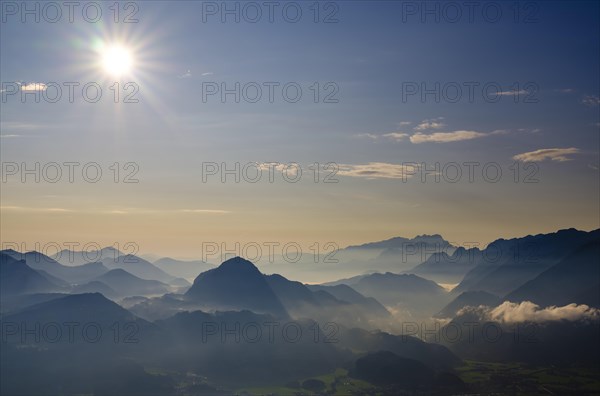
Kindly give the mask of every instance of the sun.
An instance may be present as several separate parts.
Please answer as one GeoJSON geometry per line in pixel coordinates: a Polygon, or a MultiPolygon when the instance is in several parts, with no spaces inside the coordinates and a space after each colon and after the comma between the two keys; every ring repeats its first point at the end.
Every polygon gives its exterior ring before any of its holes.
{"type": "Polygon", "coordinates": [[[102,51],[102,65],[105,71],[106,72],[111,75],[117,77],[131,72],[133,65],[133,57],[131,51],[125,47],[120,45],[113,45],[108,47],[102,51]]]}

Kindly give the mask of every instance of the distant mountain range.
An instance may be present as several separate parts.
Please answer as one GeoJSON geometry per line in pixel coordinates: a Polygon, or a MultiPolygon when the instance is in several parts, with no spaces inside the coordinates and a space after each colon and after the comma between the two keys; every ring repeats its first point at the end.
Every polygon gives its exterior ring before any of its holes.
{"type": "MultiPolygon", "coordinates": [[[[119,255],[116,260],[68,266],[35,252],[21,253],[7,250],[0,252],[0,310],[2,322],[32,327],[49,323],[98,323],[106,336],[101,343],[40,342],[27,340],[25,349],[17,332],[3,346],[2,365],[10,367],[2,382],[2,394],[25,388],[30,393],[107,393],[132,392],[126,378],[134,378],[173,393],[187,378],[185,373],[201,373],[217,383],[255,385],[327,375],[344,366],[352,378],[365,380],[397,395],[408,389],[415,392],[464,393],[464,385],[452,371],[462,358],[496,361],[554,362],[593,361],[600,343],[590,340],[599,326],[593,308],[586,307],[590,320],[544,322],[540,328],[540,343],[524,346],[515,344],[515,329],[503,322],[497,323],[506,333],[497,343],[489,343],[479,335],[470,342],[461,336],[456,342],[429,343],[412,336],[392,334],[403,320],[427,323],[427,329],[432,328],[431,316],[444,319],[440,335],[450,326],[474,323],[483,327],[491,317],[477,314],[508,301],[530,301],[543,307],[583,304],[598,308],[600,239],[597,231],[561,230],[556,233],[496,241],[483,250],[454,249],[452,253],[430,255],[410,272],[363,273],[321,285],[300,283],[278,273],[266,274],[253,263],[238,256],[213,267],[205,263],[162,259],[157,264],[132,256],[119,255]],[[129,334],[124,324],[134,324],[136,343],[124,345],[113,340],[129,334]],[[431,279],[457,280],[464,274],[458,287],[450,293],[431,279]],[[273,324],[278,341],[270,342],[265,324],[273,324]],[[298,335],[295,342],[281,339],[284,329],[298,335]],[[98,371],[117,382],[96,382],[98,371]],[[202,267],[189,287],[183,279],[202,267]],[[489,260],[495,250],[503,253],[498,259],[489,260]],[[78,377],[69,383],[66,378],[67,372],[78,377]],[[150,374],[146,367],[156,370],[160,375],[150,374]]],[[[350,249],[364,251],[391,250],[406,240],[400,238],[350,249]]],[[[218,394],[218,387],[202,387],[207,393],[218,394]]],[[[193,386],[179,393],[202,393],[193,386]]],[[[439,242],[439,236],[424,237],[424,240],[439,242]]]]}
{"type": "Polygon", "coordinates": [[[153,262],[154,265],[165,272],[173,276],[187,280],[191,282],[201,273],[213,268],[213,265],[200,260],[190,261],[177,260],[172,258],[164,257],[153,262]]]}
{"type": "Polygon", "coordinates": [[[468,272],[458,286],[452,291],[456,294],[471,290],[482,290],[496,295],[503,296],[511,292],[559,262],[581,246],[600,238],[600,229],[588,232],[571,229],[565,229],[555,233],[532,235],[521,238],[514,238],[509,240],[499,239],[490,244],[476,262],[476,266],[468,272]]]}
{"type": "Polygon", "coordinates": [[[586,243],[534,278],[528,281],[507,295],[505,299],[511,301],[530,301],[542,306],[561,306],[573,303],[600,307],[600,238],[586,243]]]}
{"type": "Polygon", "coordinates": [[[3,298],[7,296],[14,295],[55,292],[60,291],[61,287],[27,265],[25,260],[17,260],[11,255],[1,251],[0,256],[0,293],[3,298]]]}

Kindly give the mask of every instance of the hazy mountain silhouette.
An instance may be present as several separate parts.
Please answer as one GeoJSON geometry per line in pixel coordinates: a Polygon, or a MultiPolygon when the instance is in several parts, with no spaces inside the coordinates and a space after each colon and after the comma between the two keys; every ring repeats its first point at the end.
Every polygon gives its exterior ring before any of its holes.
{"type": "Polygon", "coordinates": [[[116,259],[124,253],[113,247],[106,247],[99,250],[91,250],[81,251],[65,249],[56,253],[55,255],[49,256],[54,260],[65,266],[79,266],[91,263],[92,262],[100,262],[104,260],[116,259]]]}
{"type": "Polygon", "coordinates": [[[595,230],[590,232],[580,231],[573,229],[565,229],[555,233],[531,235],[521,238],[514,238],[509,240],[499,239],[491,243],[484,251],[483,258],[476,267],[467,273],[462,281],[451,293],[457,294],[470,290],[483,290],[498,295],[505,295],[509,293],[554,265],[580,246],[600,237],[600,230],[595,230]]]}
{"type": "Polygon", "coordinates": [[[90,263],[81,266],[73,267],[64,266],[51,258],[41,253],[33,251],[25,253],[5,250],[1,252],[9,255],[18,260],[23,259],[29,267],[35,270],[40,270],[69,283],[80,283],[85,282],[102,274],[108,272],[108,268],[98,262],[90,263]]]}
{"type": "MultiPolygon", "coordinates": [[[[72,294],[97,293],[99,293],[108,298],[113,299],[118,298],[121,294],[117,292],[113,289],[104,283],[98,280],[94,280],[84,284],[74,286],[71,291],[72,294]]],[[[104,275],[103,276],[107,275],[108,273],[104,275]]]]}
{"type": "Polygon", "coordinates": [[[409,245],[425,244],[429,247],[436,246],[443,248],[451,246],[442,236],[438,234],[429,235],[423,234],[425,235],[419,235],[413,238],[395,237],[386,240],[375,242],[365,243],[365,244],[349,246],[343,250],[349,251],[356,250],[367,250],[371,249],[375,250],[384,249],[401,249],[409,245]]]}
{"type": "Polygon", "coordinates": [[[142,279],[133,275],[122,269],[114,269],[94,279],[93,282],[98,282],[107,286],[115,292],[119,296],[153,295],[161,295],[170,291],[169,286],[166,284],[158,281],[142,279]]]}
{"type": "Polygon", "coordinates": [[[346,285],[351,286],[357,283],[363,278],[368,276],[374,273],[380,273],[378,272],[371,272],[371,273],[345,278],[334,281],[322,283],[323,286],[329,286],[346,285]]]}
{"type": "Polygon", "coordinates": [[[23,333],[5,334],[0,356],[2,369],[1,394],[149,394],[156,393],[171,394],[172,381],[168,377],[151,375],[133,361],[150,361],[161,347],[158,327],[140,319],[98,293],[69,295],[26,307],[16,312],[3,316],[3,324],[10,323],[25,326],[31,332],[24,337],[23,333]],[[49,324],[62,329],[59,334],[54,330],[48,333],[35,328],[44,329],[49,324]],[[94,327],[89,331],[82,330],[91,323],[94,327]],[[67,330],[66,323],[71,326],[72,331],[67,330]],[[82,334],[87,334],[87,340],[82,334]]]}
{"type": "Polygon", "coordinates": [[[337,337],[339,340],[337,347],[349,348],[358,353],[364,353],[382,350],[390,351],[402,357],[416,360],[434,369],[449,369],[459,364],[461,359],[444,346],[431,343],[427,343],[415,337],[411,336],[393,335],[385,332],[377,331],[370,331],[358,328],[347,328],[341,327],[337,337]]]}
{"type": "Polygon", "coordinates": [[[105,266],[110,269],[122,269],[139,278],[146,280],[153,280],[177,286],[189,286],[189,282],[175,277],[168,274],[164,271],[148,261],[134,255],[128,255],[123,255],[116,258],[107,258],[102,261],[105,266]]]}
{"type": "Polygon", "coordinates": [[[597,317],[595,320],[568,321],[564,320],[548,321],[540,323],[524,322],[506,324],[488,321],[480,317],[474,312],[467,311],[454,319],[440,330],[440,336],[441,344],[446,346],[463,359],[492,362],[522,362],[541,365],[565,365],[569,366],[575,363],[597,367],[600,350],[600,324],[597,317]],[[456,330],[462,328],[462,333],[456,330]],[[467,331],[468,327],[473,331],[467,331]]]}
{"type": "MultiPolygon", "coordinates": [[[[280,275],[274,274],[265,277],[267,281],[290,315],[295,318],[311,318],[319,322],[334,322],[348,326],[362,326],[366,328],[376,328],[378,323],[369,323],[378,319],[389,317],[389,312],[374,299],[368,299],[355,291],[338,291],[338,295],[345,295],[348,299],[339,298],[328,292],[325,287],[315,287],[314,292],[311,287],[295,281],[291,281],[280,275]]],[[[350,288],[344,285],[338,288],[350,288]]]]}
{"type": "Polygon", "coordinates": [[[505,299],[512,301],[530,301],[542,306],[548,306],[552,305],[563,306],[572,303],[596,305],[600,291],[598,287],[600,276],[600,239],[596,239],[582,246],[553,266],[506,296],[505,299]]]}
{"type": "Polygon", "coordinates": [[[269,313],[281,317],[287,317],[288,315],[282,303],[271,288],[261,272],[249,261],[239,257],[235,257],[224,262],[219,267],[201,273],[195,280],[193,284],[185,294],[186,298],[213,309],[224,310],[238,310],[247,309],[259,313],[269,313]]]}
{"type": "Polygon", "coordinates": [[[482,252],[476,248],[466,249],[463,247],[458,247],[450,256],[445,252],[437,252],[431,255],[427,260],[405,273],[411,273],[427,279],[433,280],[439,283],[448,283],[453,284],[458,283],[464,278],[465,274],[475,267],[481,260],[482,252]]]}
{"type": "Polygon", "coordinates": [[[370,297],[366,297],[355,290],[351,287],[345,284],[338,285],[331,286],[321,285],[308,285],[308,288],[313,291],[321,290],[333,295],[337,300],[346,301],[371,313],[374,315],[383,316],[389,316],[388,310],[374,298],[370,297]]]}
{"type": "Polygon", "coordinates": [[[364,277],[351,287],[366,296],[372,297],[387,306],[401,305],[416,311],[430,312],[432,313],[436,312],[446,303],[447,295],[446,291],[433,281],[422,278],[412,274],[400,274],[387,273],[383,274],[374,274],[364,277]]]}
{"type": "MultiPolygon", "coordinates": [[[[79,323],[80,326],[87,323],[96,323],[103,328],[107,330],[116,323],[124,324],[122,323],[136,322],[140,327],[149,328],[153,328],[153,325],[137,317],[131,313],[105,297],[99,293],[88,293],[84,294],[74,294],[54,299],[26,307],[19,311],[3,317],[3,321],[17,323],[25,323],[31,326],[27,328],[35,328],[35,323],[42,325],[48,323],[63,323],[68,322],[79,323]]],[[[107,342],[113,341],[108,338],[107,342]]],[[[65,338],[64,342],[69,342],[65,338]]]]}
{"type": "Polygon", "coordinates": [[[170,318],[155,322],[165,333],[164,342],[172,346],[162,354],[160,362],[189,370],[194,369],[228,384],[243,383],[247,384],[284,383],[288,381],[328,372],[338,367],[347,359],[351,357],[349,353],[336,349],[335,344],[324,342],[326,338],[313,321],[307,320],[296,320],[289,322],[268,314],[259,314],[248,311],[233,311],[209,313],[197,311],[179,313],[170,318]],[[294,340],[287,339],[282,331],[290,323],[301,328],[299,333],[290,332],[294,340]],[[273,330],[268,330],[265,324],[271,325],[273,330]],[[252,331],[243,331],[249,327],[252,331]],[[232,329],[227,333],[223,329],[232,329]],[[231,330],[238,328],[238,333],[231,330]],[[318,337],[314,337],[317,330],[318,337]]]}
{"type": "Polygon", "coordinates": [[[426,260],[433,252],[440,252],[444,251],[450,253],[454,252],[454,247],[440,235],[435,234],[433,235],[420,235],[413,238],[396,237],[386,240],[348,247],[337,251],[335,257],[345,264],[339,269],[350,269],[355,273],[369,271],[401,272],[412,268],[426,260]]]}
{"type": "Polygon", "coordinates": [[[10,295],[56,292],[62,290],[60,286],[52,282],[42,275],[27,265],[24,260],[17,260],[5,253],[0,253],[0,292],[3,298],[10,295]]]}
{"type": "MultiPolygon", "coordinates": [[[[291,380],[300,383],[343,367],[351,369],[351,375],[368,380],[379,388],[373,391],[396,395],[411,390],[443,394],[464,393],[463,383],[451,372],[461,358],[488,361],[524,362],[534,364],[594,364],[599,349],[598,320],[573,322],[561,321],[540,323],[538,343],[515,342],[519,335],[512,324],[498,323],[505,332],[497,343],[484,339],[480,330],[471,341],[467,330],[453,343],[442,337],[442,344],[432,344],[413,337],[372,330],[376,328],[395,329],[390,323],[399,321],[405,309],[414,321],[437,312],[457,325],[476,322],[481,330],[485,316],[466,310],[458,318],[455,313],[464,306],[497,305],[501,299],[486,290],[470,290],[475,284],[504,289],[514,280],[519,287],[506,297],[515,301],[530,300],[539,304],[563,305],[574,302],[587,304],[598,296],[600,239],[589,239],[593,233],[565,229],[554,234],[497,241],[498,247],[508,249],[509,255],[491,264],[482,258],[491,253],[473,250],[476,264],[465,276],[462,293],[450,294],[434,282],[414,274],[382,273],[355,276],[335,285],[306,285],[277,274],[265,275],[251,262],[237,257],[199,274],[185,294],[171,293],[176,278],[145,260],[129,268],[155,276],[165,276],[171,284],[130,274],[123,255],[110,271],[101,262],[69,267],[33,252],[23,255],[26,260],[37,260],[38,270],[12,257],[21,253],[10,251],[0,252],[1,302],[2,321],[34,328],[38,324],[71,322],[100,324],[106,336],[101,343],[35,342],[29,337],[24,346],[18,335],[2,345],[3,395],[26,389],[28,394],[127,394],[132,393],[191,394],[220,392],[218,384],[225,384],[237,392],[239,386],[282,385],[291,380]],[[137,324],[139,343],[128,345],[114,342],[112,329],[128,323],[137,324]],[[532,258],[525,242],[540,242],[539,256],[542,264],[516,261],[517,253],[532,258]],[[67,295],[46,293],[47,285],[76,294],[67,295]],[[299,340],[282,339],[282,334],[295,335],[298,325],[301,330],[299,340]],[[276,341],[270,341],[265,324],[273,325],[276,341]],[[120,306],[107,299],[128,296],[120,306]],[[522,281],[553,261],[550,266],[528,280],[522,281]],[[103,270],[96,277],[83,278],[92,271],[103,270]],[[262,328],[261,337],[254,338],[257,327],[262,328]],[[382,304],[392,307],[393,317],[382,304]],[[293,331],[281,332],[292,323],[293,331]]],[[[458,277],[471,263],[461,263],[460,248],[450,257],[439,253],[440,262],[430,259],[414,268],[438,276],[458,277]]],[[[191,270],[191,262],[167,263],[191,270]]],[[[381,245],[361,249],[375,252],[381,245]]]]}
{"type": "Polygon", "coordinates": [[[188,280],[196,279],[197,275],[215,267],[213,265],[200,260],[190,261],[177,260],[168,257],[164,257],[154,261],[154,265],[168,274],[178,278],[182,278],[188,280]]]}
{"type": "Polygon", "coordinates": [[[0,300],[0,313],[5,314],[18,311],[26,307],[52,300],[64,297],[70,294],[62,293],[35,293],[37,294],[4,295],[0,300]]]}

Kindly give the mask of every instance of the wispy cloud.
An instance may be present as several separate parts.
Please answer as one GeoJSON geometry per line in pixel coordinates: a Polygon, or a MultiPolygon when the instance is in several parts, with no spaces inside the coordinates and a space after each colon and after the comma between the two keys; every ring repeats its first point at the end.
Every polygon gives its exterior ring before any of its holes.
{"type": "Polygon", "coordinates": [[[379,136],[375,134],[369,133],[363,133],[359,134],[353,135],[353,137],[358,138],[365,138],[369,139],[374,140],[378,139],[379,136]]]}
{"type": "Polygon", "coordinates": [[[397,164],[377,162],[369,162],[371,163],[354,165],[348,164],[340,164],[338,175],[343,176],[371,179],[376,179],[380,178],[387,179],[405,179],[411,177],[414,173],[414,167],[410,165],[397,164]]]}
{"type": "Polygon", "coordinates": [[[185,213],[190,214],[227,214],[231,213],[230,211],[217,209],[159,209],[137,208],[121,208],[104,211],[103,213],[109,214],[124,215],[154,214],[181,214],[185,213]]]}
{"type": "Polygon", "coordinates": [[[572,147],[570,148],[557,148],[541,149],[516,155],[512,157],[515,161],[530,162],[538,162],[546,160],[546,159],[559,162],[564,162],[572,159],[567,157],[569,155],[576,154],[580,152],[580,150],[576,148],[572,147]]]}
{"type": "Polygon", "coordinates": [[[531,133],[533,134],[541,132],[543,130],[540,128],[535,128],[531,129],[527,128],[520,128],[516,130],[518,131],[517,132],[531,133]]]}
{"type": "Polygon", "coordinates": [[[391,132],[393,133],[388,133],[383,135],[383,137],[389,138],[395,141],[402,141],[409,137],[409,134],[401,132],[391,132]]]}
{"type": "Polygon", "coordinates": [[[224,210],[206,209],[182,209],[181,212],[186,213],[207,214],[228,214],[232,212],[224,210]]]}
{"type": "Polygon", "coordinates": [[[426,143],[430,142],[439,143],[455,142],[459,141],[470,140],[487,136],[488,134],[480,132],[463,130],[457,130],[459,131],[447,132],[438,132],[431,134],[424,134],[419,132],[415,134],[410,137],[410,141],[415,144],[426,143]]]}
{"type": "Polygon", "coordinates": [[[402,121],[397,123],[398,126],[401,127],[407,126],[412,124],[412,122],[410,121],[402,121]]]}
{"type": "Polygon", "coordinates": [[[77,210],[53,207],[49,208],[15,206],[14,206],[1,206],[0,210],[5,211],[35,212],[58,213],[74,213],[97,214],[130,215],[138,215],[142,214],[146,215],[153,214],[181,214],[185,213],[190,214],[227,214],[231,213],[230,211],[217,209],[164,209],[130,208],[106,209],[95,209],[77,210]]]}
{"type": "Polygon", "coordinates": [[[587,106],[593,107],[598,106],[600,105],[600,98],[599,96],[591,95],[587,95],[582,98],[582,103],[587,106]]]}
{"type": "Polygon", "coordinates": [[[44,126],[41,124],[37,124],[25,122],[15,121],[5,121],[0,123],[0,128],[4,129],[4,130],[8,129],[17,130],[29,130],[38,129],[44,126]]]}
{"type": "MultiPolygon", "coordinates": [[[[180,79],[184,79],[191,78],[193,75],[191,71],[191,70],[188,69],[186,72],[178,76],[176,76],[180,79]]],[[[200,76],[204,77],[207,76],[213,75],[213,72],[202,72],[204,73],[200,73],[200,76]]]]}
{"type": "Polygon", "coordinates": [[[16,211],[39,212],[51,212],[49,213],[55,212],[62,213],[67,212],[71,212],[73,211],[68,209],[62,208],[41,208],[33,207],[11,206],[2,206],[1,205],[0,210],[12,211],[16,211]]]}
{"type": "Polygon", "coordinates": [[[439,117],[437,118],[426,120],[424,120],[415,127],[412,129],[416,131],[435,130],[443,128],[446,126],[445,124],[440,121],[443,120],[443,117],[439,117]]]}
{"type": "Polygon", "coordinates": [[[528,91],[524,90],[513,90],[511,91],[502,91],[497,93],[497,95],[504,96],[515,96],[528,94],[528,91]]]}
{"type": "Polygon", "coordinates": [[[567,94],[575,92],[575,90],[571,88],[565,88],[561,89],[554,89],[554,92],[563,93],[567,94]]]}
{"type": "Polygon", "coordinates": [[[187,70],[186,72],[178,76],[178,78],[183,79],[184,79],[192,77],[192,74],[190,70],[187,70]]]}

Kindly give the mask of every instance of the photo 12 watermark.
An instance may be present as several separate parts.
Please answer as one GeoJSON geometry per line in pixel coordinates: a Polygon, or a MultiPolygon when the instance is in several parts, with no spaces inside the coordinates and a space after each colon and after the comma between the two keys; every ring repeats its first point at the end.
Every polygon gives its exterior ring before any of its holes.
{"type": "Polygon", "coordinates": [[[129,161],[125,162],[116,162],[104,165],[97,162],[61,161],[39,162],[12,162],[9,161],[1,163],[1,176],[2,184],[11,183],[48,183],[52,184],[61,183],[85,183],[94,184],[107,181],[119,184],[136,184],[140,182],[138,175],[140,168],[138,163],[129,161]]]}
{"type": "Polygon", "coordinates": [[[54,23],[67,22],[71,24],[81,22],[92,24],[106,23],[125,24],[139,23],[138,14],[140,10],[140,2],[126,1],[82,1],[0,1],[2,23],[16,22],[23,23],[54,23]]]}

